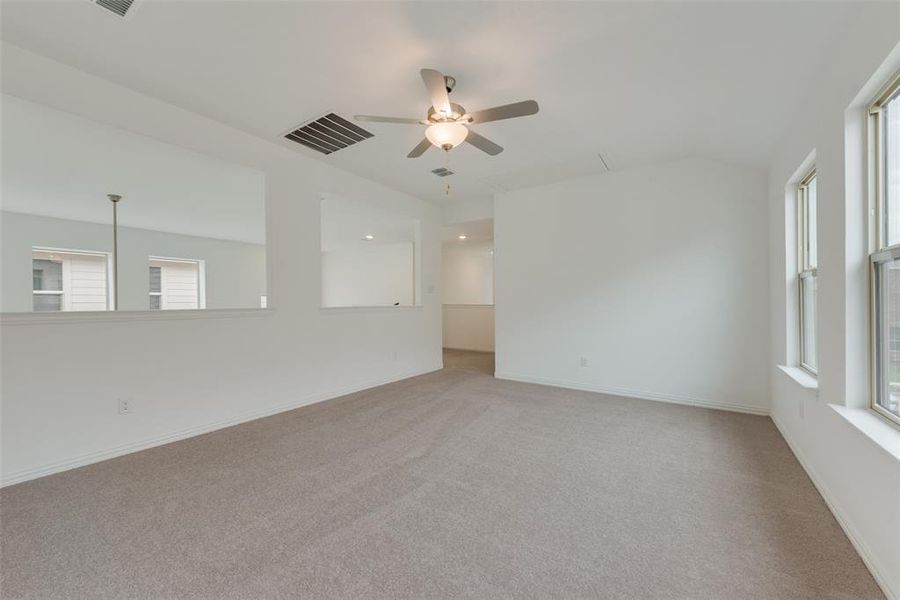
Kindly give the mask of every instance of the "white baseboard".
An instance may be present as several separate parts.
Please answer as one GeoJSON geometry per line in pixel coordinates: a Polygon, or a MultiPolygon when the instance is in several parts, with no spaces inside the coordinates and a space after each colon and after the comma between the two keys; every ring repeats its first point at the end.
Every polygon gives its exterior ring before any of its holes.
{"type": "Polygon", "coordinates": [[[469,347],[447,346],[443,346],[443,349],[452,350],[468,351],[484,353],[493,353],[495,352],[494,348],[479,348],[469,347]]]}
{"type": "Polygon", "coordinates": [[[891,589],[889,581],[885,575],[888,571],[880,566],[875,556],[868,548],[862,538],[850,523],[845,519],[843,511],[837,503],[833,495],[823,483],[812,466],[799,449],[792,441],[786,430],[773,413],[771,417],[776,427],[801,465],[804,469],[846,535],[888,600],[900,600],[900,591],[891,589]]]}
{"type": "Polygon", "coordinates": [[[495,378],[558,387],[600,393],[609,395],[694,406],[767,416],[770,411],[754,406],[722,402],[683,395],[665,394],[628,389],[599,386],[578,382],[527,376],[501,372],[495,372],[495,378]]]}
{"type": "Polygon", "coordinates": [[[386,378],[359,383],[330,391],[311,395],[298,400],[258,410],[245,412],[229,418],[151,438],[117,446],[94,452],[2,475],[0,479],[0,488],[83,466],[210,432],[301,407],[332,399],[367,389],[440,370],[442,366],[413,371],[386,378]]]}

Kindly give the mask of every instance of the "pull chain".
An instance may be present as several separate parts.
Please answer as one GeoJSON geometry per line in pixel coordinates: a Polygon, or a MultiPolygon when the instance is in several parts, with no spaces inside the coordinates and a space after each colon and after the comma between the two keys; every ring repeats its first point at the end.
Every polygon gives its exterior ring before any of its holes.
{"type": "MultiPolygon", "coordinates": [[[[445,169],[450,172],[450,153],[448,149],[445,153],[446,154],[445,161],[445,169]]],[[[448,179],[446,186],[445,193],[446,197],[450,195],[450,183],[448,179]]]]}

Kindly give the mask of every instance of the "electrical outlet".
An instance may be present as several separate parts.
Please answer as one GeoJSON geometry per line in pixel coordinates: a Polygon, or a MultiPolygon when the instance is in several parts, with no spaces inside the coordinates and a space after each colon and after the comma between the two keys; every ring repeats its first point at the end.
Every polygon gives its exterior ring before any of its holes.
{"type": "Polygon", "coordinates": [[[131,414],[133,411],[133,401],[128,398],[120,398],[118,401],[118,410],[119,414],[131,414]]]}
{"type": "Polygon", "coordinates": [[[588,361],[587,357],[582,356],[581,358],[580,356],[580,367],[587,367],[588,365],[588,361]]]}

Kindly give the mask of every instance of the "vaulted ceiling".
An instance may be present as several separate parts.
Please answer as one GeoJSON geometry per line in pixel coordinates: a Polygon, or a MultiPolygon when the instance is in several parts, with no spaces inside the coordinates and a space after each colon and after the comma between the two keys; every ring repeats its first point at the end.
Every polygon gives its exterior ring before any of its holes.
{"type": "Polygon", "coordinates": [[[457,2],[171,2],[139,0],[129,18],[122,19],[84,0],[64,2],[3,2],[2,39],[204,115],[328,163],[431,201],[485,197],[497,191],[545,183],[568,176],[619,169],[687,156],[701,156],[763,168],[789,120],[799,109],[815,70],[828,68],[825,49],[864,6],[848,2],[651,3],[457,2]],[[465,144],[447,155],[433,148],[417,160],[405,156],[422,137],[421,126],[365,124],[375,137],[326,157],[282,139],[283,133],[326,112],[423,117],[429,100],[417,71],[423,67],[433,67],[458,79],[451,99],[471,110],[532,98],[541,103],[538,115],[477,126],[478,132],[505,147],[504,153],[492,158],[465,144]],[[456,174],[441,180],[429,171],[448,165],[456,174]]]}

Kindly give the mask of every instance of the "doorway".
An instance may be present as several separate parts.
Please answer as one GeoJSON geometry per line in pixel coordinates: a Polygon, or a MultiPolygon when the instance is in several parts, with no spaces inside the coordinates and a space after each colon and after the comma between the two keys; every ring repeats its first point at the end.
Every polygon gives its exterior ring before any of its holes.
{"type": "Polygon", "coordinates": [[[443,228],[442,251],[442,303],[443,341],[445,365],[467,366],[480,365],[479,370],[484,370],[490,362],[490,373],[493,374],[494,348],[494,254],[493,219],[483,219],[447,225],[443,228]]]}

